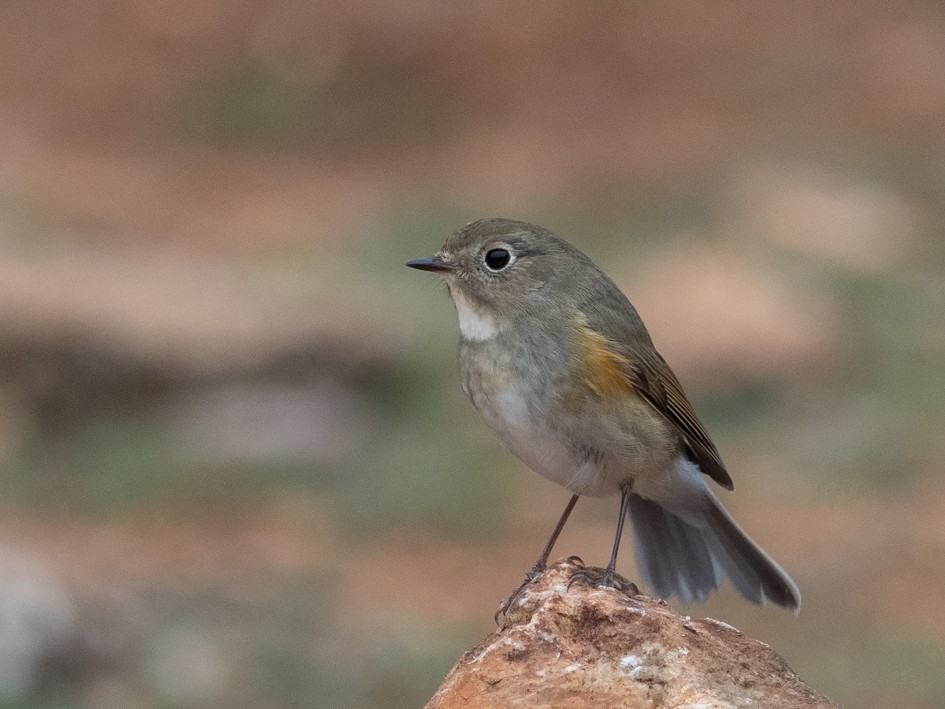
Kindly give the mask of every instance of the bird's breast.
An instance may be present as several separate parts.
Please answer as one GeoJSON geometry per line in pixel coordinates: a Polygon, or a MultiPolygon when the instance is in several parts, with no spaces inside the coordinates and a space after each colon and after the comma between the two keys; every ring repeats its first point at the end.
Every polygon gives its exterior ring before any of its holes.
{"type": "Polygon", "coordinates": [[[490,428],[495,432],[506,448],[536,472],[580,495],[603,496],[619,493],[621,482],[643,475],[662,475],[672,466],[679,453],[677,437],[640,397],[616,381],[616,365],[599,350],[593,350],[589,367],[577,361],[575,370],[561,349],[532,351],[520,340],[509,344],[502,335],[487,341],[461,340],[459,357],[463,389],[490,428]]]}

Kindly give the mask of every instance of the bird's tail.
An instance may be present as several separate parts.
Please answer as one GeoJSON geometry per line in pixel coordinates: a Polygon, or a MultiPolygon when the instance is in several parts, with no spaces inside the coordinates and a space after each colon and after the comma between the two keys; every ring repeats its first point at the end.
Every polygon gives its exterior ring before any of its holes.
{"type": "Polygon", "coordinates": [[[662,597],[678,596],[683,603],[703,602],[711,591],[720,587],[727,577],[739,592],[752,602],[762,604],[769,601],[796,612],[800,609],[800,594],[795,584],[785,571],[744,532],[710,491],[706,488],[707,502],[699,513],[686,515],[685,520],[654,502],[632,493],[629,512],[637,563],[644,581],[662,597]]]}

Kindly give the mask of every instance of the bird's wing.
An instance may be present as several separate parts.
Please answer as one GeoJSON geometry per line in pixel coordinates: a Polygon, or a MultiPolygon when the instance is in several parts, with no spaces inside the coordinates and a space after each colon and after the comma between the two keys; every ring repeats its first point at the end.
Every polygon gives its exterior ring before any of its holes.
{"type": "Polygon", "coordinates": [[[734,489],[734,484],[723,463],[717,450],[694,411],[674,373],[652,345],[648,334],[636,311],[622,296],[603,301],[599,300],[581,313],[582,326],[595,342],[596,357],[606,366],[594,368],[599,372],[608,373],[606,379],[613,382],[616,374],[660,415],[678,431],[686,443],[687,452],[705,474],[728,490],[734,489]]]}
{"type": "Polygon", "coordinates": [[[662,357],[654,349],[650,357],[627,359],[630,363],[627,373],[632,384],[639,394],[658,413],[678,430],[687,443],[688,451],[701,470],[723,487],[729,490],[734,489],[734,484],[723,463],[719,453],[693,409],[675,375],[662,357]]]}

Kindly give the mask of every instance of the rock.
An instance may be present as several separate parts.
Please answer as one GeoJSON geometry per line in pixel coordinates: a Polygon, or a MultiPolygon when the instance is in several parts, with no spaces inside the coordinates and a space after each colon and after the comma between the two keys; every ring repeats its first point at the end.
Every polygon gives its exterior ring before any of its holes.
{"type": "Polygon", "coordinates": [[[571,560],[556,563],[529,585],[508,611],[505,625],[463,656],[447,676],[425,709],[470,709],[491,707],[664,708],[718,709],[747,706],[777,708],[839,707],[804,684],[771,648],[724,623],[710,619],[692,619],[678,615],[661,602],[639,595],[630,597],[616,590],[592,588],[577,582],[568,590],[568,580],[578,566],[571,560]]]}
{"type": "Polygon", "coordinates": [[[26,700],[42,677],[45,665],[62,647],[70,644],[77,626],[76,609],[68,591],[43,563],[26,550],[5,543],[0,550],[0,705],[6,706],[26,700]]]}

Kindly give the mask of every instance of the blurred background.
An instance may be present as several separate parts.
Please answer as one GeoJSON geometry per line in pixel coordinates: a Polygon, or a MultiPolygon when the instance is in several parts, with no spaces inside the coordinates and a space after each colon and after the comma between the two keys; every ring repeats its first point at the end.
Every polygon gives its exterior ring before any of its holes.
{"type": "MultiPolygon", "coordinates": [[[[541,223],[574,241],[610,273],[639,308],[660,350],[676,370],[736,480],[737,494],[721,496],[746,527],[793,575],[805,596],[800,616],[747,604],[729,588],[689,614],[719,618],[770,644],[815,688],[851,707],[945,707],[945,76],[945,9],[940,2],[578,3],[318,2],[43,0],[0,3],[0,343],[0,707],[419,707],[460,655],[493,629],[492,612],[535,559],[569,495],[505,454],[462,396],[455,367],[456,317],[442,285],[402,263],[432,253],[451,231],[478,217],[505,216],[541,223]]],[[[608,558],[618,501],[582,500],[556,551],[600,565],[608,558]]],[[[629,543],[620,570],[635,577],[629,543]]]]}

